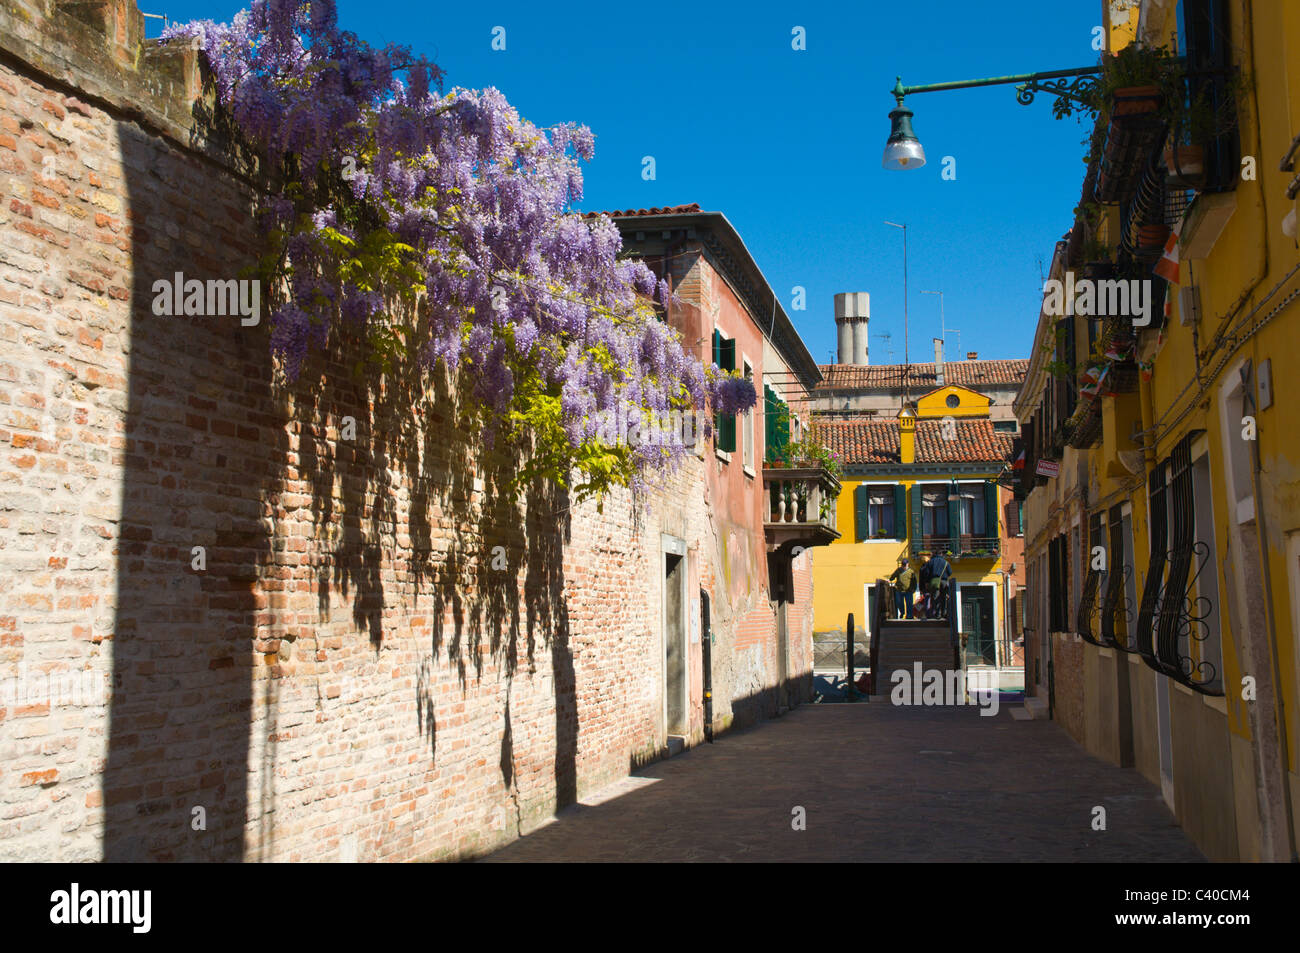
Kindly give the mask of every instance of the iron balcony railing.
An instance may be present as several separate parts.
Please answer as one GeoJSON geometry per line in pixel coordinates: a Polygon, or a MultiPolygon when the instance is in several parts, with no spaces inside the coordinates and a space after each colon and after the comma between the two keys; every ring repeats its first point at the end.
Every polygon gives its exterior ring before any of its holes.
{"type": "Polygon", "coordinates": [[[953,536],[946,535],[924,535],[912,538],[910,542],[911,552],[914,558],[923,552],[936,553],[949,553],[955,559],[997,558],[1001,551],[1001,539],[996,537],[964,535],[953,536]]]}

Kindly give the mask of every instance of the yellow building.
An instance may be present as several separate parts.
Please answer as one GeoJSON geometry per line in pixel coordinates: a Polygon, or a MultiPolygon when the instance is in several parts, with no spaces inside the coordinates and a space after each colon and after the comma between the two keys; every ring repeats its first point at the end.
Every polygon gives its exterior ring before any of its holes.
{"type": "Polygon", "coordinates": [[[1233,0],[1102,3],[1114,79],[1094,129],[1092,158],[1072,231],[1057,248],[1026,383],[1015,403],[1028,454],[1023,480],[1029,596],[1026,676],[1030,710],[1057,718],[1089,751],[1139,770],[1159,788],[1182,825],[1212,860],[1287,860],[1295,857],[1300,694],[1300,431],[1286,420],[1300,398],[1300,382],[1285,371],[1289,356],[1300,352],[1300,258],[1295,236],[1296,195],[1300,188],[1300,62],[1286,51],[1300,48],[1300,3],[1233,0]],[[1135,297],[1104,313],[1060,313],[1053,291],[1124,281],[1135,297]]]}
{"type": "Polygon", "coordinates": [[[1019,618],[1015,587],[1006,583],[1020,548],[1011,540],[1014,555],[1007,559],[1006,528],[1016,537],[1021,529],[1018,505],[997,481],[1007,469],[1014,437],[989,420],[990,398],[971,389],[954,385],[938,387],[916,400],[914,414],[889,419],[817,417],[819,433],[844,464],[837,514],[841,538],[813,554],[815,632],[843,631],[851,612],[858,635],[870,635],[867,609],[876,580],[889,577],[905,556],[918,570],[923,552],[949,551],[954,572],[959,629],[969,634],[968,652],[1005,665],[1015,664],[1017,625],[1008,630],[1007,618],[1019,618]]]}

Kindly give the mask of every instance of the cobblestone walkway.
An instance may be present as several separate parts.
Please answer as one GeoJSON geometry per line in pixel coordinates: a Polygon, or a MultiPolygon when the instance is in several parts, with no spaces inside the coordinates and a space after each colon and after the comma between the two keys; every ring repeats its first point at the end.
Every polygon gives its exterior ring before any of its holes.
{"type": "Polygon", "coordinates": [[[1091,757],[1053,722],[1013,720],[1005,707],[996,717],[981,717],[976,708],[908,708],[874,703],[804,706],[780,718],[655,764],[560,813],[553,822],[488,857],[486,861],[1090,861],[1123,862],[1204,860],[1161,801],[1158,790],[1138,774],[1091,757]],[[1106,831],[1092,830],[1093,808],[1105,807],[1106,831]],[[806,831],[791,829],[796,806],[806,810],[806,831]]]}

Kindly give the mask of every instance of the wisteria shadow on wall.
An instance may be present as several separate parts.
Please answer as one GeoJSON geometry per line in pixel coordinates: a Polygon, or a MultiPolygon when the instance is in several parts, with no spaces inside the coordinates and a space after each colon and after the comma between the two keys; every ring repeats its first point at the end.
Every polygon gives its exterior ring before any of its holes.
{"type": "MultiPolygon", "coordinates": [[[[515,504],[506,492],[516,461],[504,451],[487,449],[457,410],[461,398],[446,377],[416,373],[354,374],[358,342],[342,335],[290,385],[278,378],[270,349],[266,295],[259,324],[243,327],[238,316],[173,316],[154,313],[155,281],[239,279],[260,254],[251,192],[214,164],[184,153],[127,121],[117,122],[133,227],[129,251],[133,270],[113,652],[113,689],[104,780],[104,860],[238,861],[276,858],[276,823],[288,820],[276,794],[278,751],[286,738],[326,729],[320,721],[287,725],[280,708],[286,692],[311,691],[328,719],[332,686],[352,676],[365,652],[376,662],[387,644],[428,638],[427,665],[417,649],[393,657],[412,660],[407,731],[425,741],[430,766],[437,768],[437,709],[453,687],[438,677],[444,666],[463,695],[491,661],[512,678],[519,660],[535,669],[539,648],[548,653],[555,684],[555,798],[561,806],[576,799],[577,716],[563,565],[570,501],[552,485],[532,485],[515,504]],[[356,433],[345,440],[347,417],[356,433]]],[[[508,712],[501,730],[501,772],[507,789],[515,782],[508,712]]]]}

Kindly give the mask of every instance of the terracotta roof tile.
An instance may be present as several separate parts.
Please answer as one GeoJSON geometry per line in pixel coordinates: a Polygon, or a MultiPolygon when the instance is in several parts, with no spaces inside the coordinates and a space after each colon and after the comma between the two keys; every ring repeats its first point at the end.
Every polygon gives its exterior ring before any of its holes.
{"type": "MultiPolygon", "coordinates": [[[[897,388],[902,386],[904,370],[910,367],[908,385],[929,390],[937,386],[934,363],[918,363],[909,365],[854,365],[838,364],[818,365],[825,379],[817,386],[817,390],[897,388]]],[[[978,390],[981,385],[1019,384],[1026,378],[1029,363],[1027,359],[1012,360],[945,361],[945,384],[956,384],[978,390]]]]}
{"type": "MultiPolygon", "coordinates": [[[[915,462],[919,464],[950,463],[982,463],[999,464],[1011,461],[1014,434],[995,431],[991,420],[955,420],[955,439],[944,439],[944,420],[924,419],[917,422],[915,462]]],[[[819,426],[830,450],[837,454],[846,465],[899,464],[900,429],[897,420],[819,420],[819,426]]]]}
{"type": "Polygon", "coordinates": [[[604,211],[593,211],[584,213],[584,217],[593,217],[603,214],[613,218],[700,213],[702,209],[698,203],[665,207],[654,207],[639,209],[635,209],[604,211]]]}

